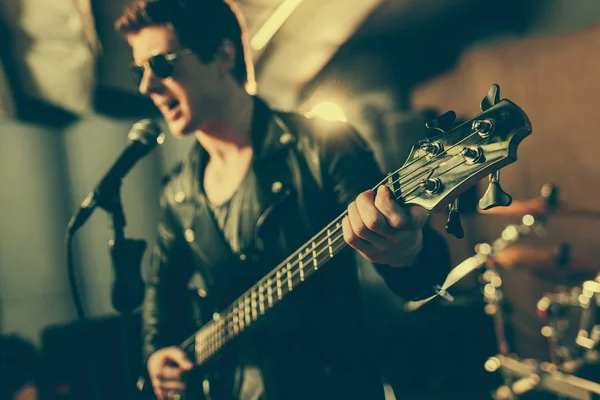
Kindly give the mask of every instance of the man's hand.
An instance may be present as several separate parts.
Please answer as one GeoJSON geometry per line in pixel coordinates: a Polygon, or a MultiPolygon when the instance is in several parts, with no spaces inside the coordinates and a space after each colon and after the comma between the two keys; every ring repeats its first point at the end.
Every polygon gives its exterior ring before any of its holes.
{"type": "Polygon", "coordinates": [[[151,355],[147,363],[147,367],[155,395],[160,400],[167,400],[171,398],[175,398],[174,394],[179,394],[186,389],[181,379],[181,372],[192,369],[193,365],[182,350],[176,347],[169,347],[158,350],[151,355]]]}
{"type": "Polygon", "coordinates": [[[402,267],[414,263],[422,248],[422,228],[428,217],[429,212],[421,207],[415,206],[405,209],[394,201],[389,190],[385,185],[381,185],[376,192],[371,190],[362,193],[348,207],[348,215],[342,220],[342,225],[344,240],[364,257],[374,263],[402,267]]]}

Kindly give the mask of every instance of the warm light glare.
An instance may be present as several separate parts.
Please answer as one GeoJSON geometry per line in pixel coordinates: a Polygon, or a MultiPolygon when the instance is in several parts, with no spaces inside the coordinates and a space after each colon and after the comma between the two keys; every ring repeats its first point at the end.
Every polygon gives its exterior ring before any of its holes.
{"type": "Polygon", "coordinates": [[[516,226],[512,225],[509,225],[502,233],[502,238],[505,240],[509,241],[513,241],[517,239],[519,235],[519,233],[516,226]]]}
{"type": "Polygon", "coordinates": [[[318,104],[308,113],[307,112],[307,117],[311,118],[316,116],[330,121],[336,121],[347,122],[347,119],[343,111],[337,104],[330,102],[323,102],[318,104]]]}
{"type": "Polygon", "coordinates": [[[480,243],[482,244],[477,245],[475,249],[475,251],[479,254],[486,255],[486,256],[491,254],[492,250],[492,248],[489,244],[485,243],[480,243]]]}
{"type": "Polygon", "coordinates": [[[542,337],[543,336],[548,338],[551,337],[553,334],[553,330],[552,328],[548,326],[544,326],[541,330],[542,337]]]}
{"type": "Polygon", "coordinates": [[[303,0],[284,0],[255,34],[252,38],[250,44],[253,49],[258,50],[263,49],[266,45],[285,22],[302,1],[303,0]]]}
{"type": "Polygon", "coordinates": [[[492,277],[490,282],[494,287],[498,288],[502,286],[502,281],[501,277],[496,275],[497,276],[492,277]]]}
{"type": "Polygon", "coordinates": [[[490,296],[495,294],[496,292],[496,288],[491,284],[487,284],[484,286],[484,290],[485,294],[490,295],[490,296]]]}
{"type": "Polygon", "coordinates": [[[525,225],[531,227],[535,222],[535,218],[531,215],[528,214],[524,216],[522,220],[524,224],[525,225]]]}
{"type": "Polygon", "coordinates": [[[495,372],[500,366],[501,368],[501,361],[496,357],[491,357],[485,362],[484,367],[486,371],[491,372],[495,372]]]}

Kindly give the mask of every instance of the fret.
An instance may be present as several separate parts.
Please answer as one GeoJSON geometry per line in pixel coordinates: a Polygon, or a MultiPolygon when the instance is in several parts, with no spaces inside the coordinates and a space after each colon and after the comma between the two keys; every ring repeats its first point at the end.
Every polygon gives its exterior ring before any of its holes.
{"type": "Polygon", "coordinates": [[[272,280],[269,278],[267,281],[267,293],[269,309],[273,307],[273,295],[272,284],[272,280]]]}
{"type": "Polygon", "coordinates": [[[224,320],[220,320],[218,324],[218,337],[219,335],[218,346],[219,348],[223,346],[225,342],[226,333],[225,322],[224,320]]]}
{"type": "Polygon", "coordinates": [[[300,275],[300,280],[303,281],[305,276],[304,273],[304,263],[302,258],[302,254],[300,251],[298,254],[298,259],[300,275]]]}
{"type": "Polygon", "coordinates": [[[237,315],[237,308],[234,308],[232,318],[231,325],[232,323],[232,329],[229,330],[233,331],[234,335],[238,335],[240,331],[239,328],[239,319],[237,315]]]}
{"type": "Polygon", "coordinates": [[[243,332],[245,328],[245,322],[243,312],[243,308],[244,304],[243,303],[243,299],[240,301],[238,305],[238,314],[240,326],[240,330],[243,332]]]}
{"type": "Polygon", "coordinates": [[[287,263],[287,283],[289,291],[291,291],[293,290],[292,273],[292,267],[291,263],[287,263]]]}
{"type": "Polygon", "coordinates": [[[311,274],[319,269],[328,261],[336,255],[345,244],[341,234],[341,215],[337,222],[333,222],[320,232],[288,259],[279,265],[264,278],[237,299],[230,307],[228,313],[215,315],[215,319],[197,332],[197,338],[196,356],[200,363],[206,361],[215,354],[232,339],[241,334],[263,315],[288,293],[292,291],[299,283],[307,279],[311,274]],[[294,274],[299,274],[299,281],[294,280],[294,274]],[[297,264],[299,273],[295,271],[297,264]]]}
{"type": "Polygon", "coordinates": [[[218,337],[215,332],[215,327],[214,323],[210,325],[209,333],[210,331],[210,338],[211,338],[209,347],[210,353],[213,353],[215,351],[218,338],[218,337]]]}
{"type": "Polygon", "coordinates": [[[281,280],[281,270],[278,270],[276,275],[277,283],[276,281],[277,287],[277,295],[279,300],[283,299],[282,298],[282,292],[281,285],[282,287],[281,280]]]}
{"type": "Polygon", "coordinates": [[[205,355],[203,353],[204,348],[203,343],[204,345],[204,339],[203,341],[204,333],[204,332],[205,331],[201,330],[197,332],[195,340],[195,348],[196,356],[197,358],[201,358],[205,355]]]}
{"type": "Polygon", "coordinates": [[[257,294],[254,290],[252,293],[251,302],[252,314],[252,318],[255,322],[257,319],[257,314],[258,316],[257,308],[257,304],[256,297],[257,299],[257,294]]]}
{"type": "Polygon", "coordinates": [[[249,326],[251,322],[250,311],[250,299],[249,297],[245,297],[245,299],[244,304],[245,302],[244,313],[246,326],[249,326]]]}
{"type": "Polygon", "coordinates": [[[391,192],[394,193],[395,193],[394,186],[394,182],[393,175],[391,172],[387,177],[387,185],[386,185],[391,192]]]}
{"type": "Polygon", "coordinates": [[[313,259],[314,271],[317,271],[318,269],[318,264],[316,248],[316,244],[313,240],[312,245],[312,255],[313,259]]]}
{"type": "Polygon", "coordinates": [[[259,284],[259,311],[262,316],[265,313],[264,296],[263,292],[264,286],[261,284],[259,284]]]}

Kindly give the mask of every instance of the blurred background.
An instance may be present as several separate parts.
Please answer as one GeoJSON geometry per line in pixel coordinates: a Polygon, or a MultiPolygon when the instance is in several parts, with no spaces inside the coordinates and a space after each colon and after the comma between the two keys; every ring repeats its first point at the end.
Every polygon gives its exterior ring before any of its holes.
{"type": "MultiPolygon", "coordinates": [[[[577,348],[576,355],[557,354],[551,343],[556,334],[540,331],[549,324],[537,303],[547,293],[561,311],[558,330],[580,325],[584,304],[566,300],[599,271],[600,195],[596,110],[600,85],[600,1],[588,0],[238,0],[249,31],[252,56],[256,66],[257,93],[274,107],[344,119],[355,125],[372,146],[383,171],[394,171],[403,164],[413,144],[430,135],[424,122],[451,109],[464,121],[480,112],[480,102],[493,83],[500,84],[500,94],[523,107],[532,122],[533,132],[518,148],[519,161],[502,170],[501,185],[516,200],[539,198],[543,184],[553,183],[558,190],[557,211],[540,220],[545,226],[519,241],[522,246],[469,275],[452,290],[455,302],[435,301],[413,312],[405,312],[404,302],[391,294],[369,265],[361,265],[366,307],[371,319],[372,344],[386,373],[388,398],[502,398],[497,389],[506,382],[514,399],[515,389],[492,358],[500,353],[542,361],[571,360],[585,356],[573,340],[565,346],[577,348]],[[481,274],[487,269],[501,276],[501,281],[481,274]],[[503,313],[490,307],[501,296],[503,313]],[[509,349],[501,346],[507,334],[509,349]]],[[[0,356],[10,373],[13,360],[25,360],[23,370],[45,371],[44,380],[57,398],[86,398],[82,363],[82,335],[93,344],[87,361],[110,387],[101,389],[107,399],[128,391],[127,365],[139,356],[122,350],[122,331],[136,328],[125,323],[111,306],[111,287],[114,277],[107,242],[112,237],[106,214],[99,209],[74,239],[74,260],[78,285],[91,329],[81,333],[69,289],[63,240],[68,219],[127,144],[127,133],[134,121],[159,114],[148,101],[139,96],[127,70],[132,58],[127,44],[113,32],[112,24],[125,4],[125,0],[0,0],[0,287],[0,331],[4,336],[0,356]],[[107,367],[110,359],[123,359],[123,371],[107,367]]],[[[161,177],[187,152],[192,140],[167,137],[164,145],[140,162],[124,181],[122,195],[127,221],[126,236],[154,243],[161,177]]],[[[525,213],[518,210],[504,215],[479,213],[475,205],[488,186],[485,180],[462,196],[465,238],[460,240],[445,234],[455,267],[475,255],[475,245],[495,241],[509,225],[519,225],[525,213]]],[[[432,215],[432,225],[443,233],[447,212],[432,215]]],[[[37,373],[25,374],[24,382],[37,380],[37,373]]]]}

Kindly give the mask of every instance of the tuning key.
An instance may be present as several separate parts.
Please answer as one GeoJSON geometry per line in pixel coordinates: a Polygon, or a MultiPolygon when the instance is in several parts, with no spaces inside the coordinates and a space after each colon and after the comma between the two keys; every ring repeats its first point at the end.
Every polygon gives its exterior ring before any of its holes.
{"type": "Polygon", "coordinates": [[[484,98],[481,103],[481,107],[482,111],[484,111],[499,103],[500,93],[500,89],[498,84],[493,84],[488,91],[488,92],[484,98]]]}
{"type": "Polygon", "coordinates": [[[482,120],[477,120],[473,122],[472,127],[473,131],[483,138],[487,138],[493,133],[495,125],[494,120],[490,119],[484,119],[482,120]]]}
{"type": "Polygon", "coordinates": [[[456,119],[456,113],[453,111],[449,111],[425,123],[427,128],[437,130],[444,134],[447,130],[451,129],[456,119]]]}
{"type": "Polygon", "coordinates": [[[488,188],[486,192],[479,202],[479,206],[482,210],[486,210],[498,206],[509,206],[512,202],[512,197],[503,190],[500,185],[500,174],[499,170],[490,175],[490,182],[488,188]]]}
{"type": "Polygon", "coordinates": [[[464,231],[460,220],[459,207],[459,200],[457,197],[449,207],[449,214],[448,219],[446,225],[446,232],[460,239],[464,238],[464,231]]]}
{"type": "Polygon", "coordinates": [[[479,163],[485,161],[485,157],[482,148],[479,146],[469,146],[464,148],[460,151],[460,155],[466,160],[467,164],[474,164],[479,163]]]}
{"type": "Polygon", "coordinates": [[[426,139],[419,142],[419,147],[426,152],[433,156],[436,156],[440,154],[444,151],[444,147],[443,145],[440,141],[436,141],[432,142],[427,139],[426,139]]]}

